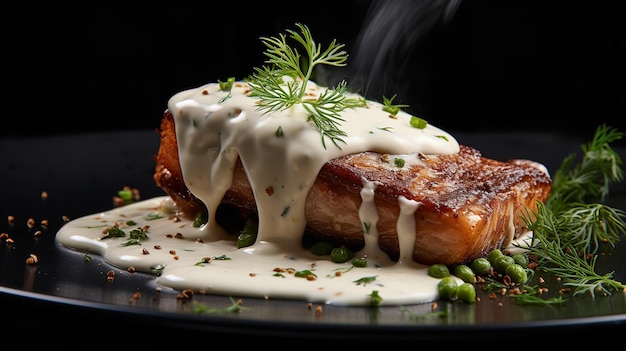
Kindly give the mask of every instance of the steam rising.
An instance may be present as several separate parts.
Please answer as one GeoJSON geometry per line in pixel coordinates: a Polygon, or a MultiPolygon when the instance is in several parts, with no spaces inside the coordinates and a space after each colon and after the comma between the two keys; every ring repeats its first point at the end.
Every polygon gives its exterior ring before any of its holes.
{"type": "Polygon", "coordinates": [[[406,88],[406,80],[412,52],[416,49],[416,44],[434,27],[439,24],[447,24],[453,16],[461,0],[374,0],[371,4],[351,53],[348,76],[348,80],[351,90],[359,92],[369,98],[380,101],[383,95],[390,97],[396,94],[400,95],[395,103],[402,103],[401,95],[406,88]]]}

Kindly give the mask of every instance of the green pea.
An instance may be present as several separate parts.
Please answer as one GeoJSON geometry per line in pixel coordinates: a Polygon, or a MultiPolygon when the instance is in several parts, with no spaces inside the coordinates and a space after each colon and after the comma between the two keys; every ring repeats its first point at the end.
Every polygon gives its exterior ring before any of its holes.
{"type": "Polygon", "coordinates": [[[193,227],[200,227],[208,222],[208,212],[204,211],[201,211],[197,213],[192,224],[193,227]]]}
{"type": "Polygon", "coordinates": [[[131,202],[133,199],[133,195],[132,190],[127,190],[123,189],[118,191],[118,196],[126,203],[131,202]]]}
{"type": "Polygon", "coordinates": [[[250,246],[255,243],[256,239],[256,233],[243,232],[238,235],[237,240],[237,249],[250,246]]]}
{"type": "Polygon", "coordinates": [[[446,265],[440,264],[434,264],[429,267],[428,271],[428,275],[435,278],[441,278],[450,276],[450,272],[448,267],[446,265]]]}
{"type": "Polygon", "coordinates": [[[457,299],[464,302],[469,303],[474,303],[476,300],[476,292],[475,287],[473,284],[469,283],[465,282],[467,283],[462,283],[457,289],[457,299]]]}
{"type": "Polygon", "coordinates": [[[494,269],[499,273],[505,273],[506,269],[509,265],[515,264],[514,260],[511,256],[507,255],[501,255],[500,257],[496,258],[496,259],[493,265],[494,269]]]}
{"type": "Polygon", "coordinates": [[[528,258],[526,255],[522,254],[516,254],[512,256],[515,262],[516,263],[525,268],[528,267],[528,262],[529,264],[528,258]]]}
{"type": "Polygon", "coordinates": [[[457,298],[458,285],[455,279],[450,276],[446,276],[448,277],[444,277],[439,281],[437,286],[439,295],[440,298],[446,300],[453,300],[457,298]]]}
{"type": "Polygon", "coordinates": [[[515,283],[521,284],[525,283],[528,279],[528,277],[525,268],[520,265],[516,263],[509,265],[506,269],[505,274],[509,276],[515,283]]]}
{"type": "Polygon", "coordinates": [[[470,265],[470,267],[476,275],[483,276],[487,276],[490,272],[490,270],[492,266],[488,259],[486,258],[476,258],[478,259],[474,259],[470,265]]]}
{"type": "Polygon", "coordinates": [[[349,249],[345,247],[340,247],[336,248],[333,248],[330,255],[331,256],[331,260],[336,263],[343,263],[349,261],[353,256],[353,252],[349,249]]]}
{"type": "Polygon", "coordinates": [[[258,221],[254,218],[249,218],[244,224],[244,226],[238,236],[237,241],[237,247],[240,248],[250,246],[255,243],[257,237],[258,227],[258,221]]]}
{"type": "Polygon", "coordinates": [[[323,241],[315,243],[311,246],[310,250],[314,255],[321,256],[330,255],[334,246],[332,243],[331,243],[323,241]]]}
{"type": "Polygon", "coordinates": [[[487,256],[487,260],[490,262],[493,267],[495,263],[495,260],[499,257],[503,255],[502,251],[498,249],[493,249],[493,250],[489,252],[487,256]]]}
{"type": "Polygon", "coordinates": [[[454,275],[458,277],[467,283],[474,283],[475,279],[475,274],[473,270],[468,266],[463,264],[461,264],[454,267],[454,275]]]}
{"type": "Polygon", "coordinates": [[[356,267],[366,267],[367,265],[367,260],[364,258],[356,258],[351,261],[353,266],[356,267]]]}

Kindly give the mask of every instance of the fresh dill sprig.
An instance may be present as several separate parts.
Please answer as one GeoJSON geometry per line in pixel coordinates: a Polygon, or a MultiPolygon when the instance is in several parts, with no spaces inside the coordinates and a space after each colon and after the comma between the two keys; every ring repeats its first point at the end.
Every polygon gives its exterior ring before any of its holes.
{"type": "Polygon", "coordinates": [[[600,292],[606,295],[610,295],[614,291],[624,289],[626,286],[620,282],[613,279],[613,271],[602,275],[596,273],[595,265],[598,255],[581,255],[576,252],[574,247],[570,245],[563,245],[559,239],[559,235],[552,235],[552,239],[548,239],[544,233],[556,234],[548,229],[557,227],[551,221],[556,219],[554,215],[545,213],[550,210],[544,205],[539,205],[543,214],[538,217],[548,216],[552,220],[541,220],[542,224],[539,226],[532,224],[530,229],[533,230],[533,241],[537,240],[536,245],[528,246],[529,254],[537,255],[539,266],[536,268],[551,272],[560,278],[565,286],[573,287],[573,295],[589,293],[593,297],[595,297],[595,292],[600,292]]]}
{"type": "Polygon", "coordinates": [[[554,240],[558,238],[563,247],[571,247],[578,254],[582,256],[596,253],[602,241],[614,245],[626,230],[626,214],[623,210],[610,207],[602,203],[608,195],[611,185],[623,179],[622,161],[619,155],[610,147],[610,143],[622,138],[624,134],[616,129],[602,124],[597,128],[591,143],[581,145],[583,152],[583,158],[578,164],[574,164],[575,154],[566,157],[554,175],[550,195],[544,205],[538,206],[538,216],[532,226],[541,231],[546,240],[554,240]]]}
{"type": "Polygon", "coordinates": [[[603,124],[598,127],[591,142],[582,146],[583,158],[578,164],[574,164],[575,154],[566,157],[554,176],[550,194],[545,203],[537,202],[537,210],[533,212],[529,211],[522,217],[526,225],[534,234],[530,243],[518,246],[523,247],[538,258],[538,268],[551,272],[562,279],[564,285],[574,287],[574,295],[588,293],[594,298],[596,292],[610,294],[612,290],[625,289],[623,284],[612,279],[612,272],[601,275],[595,272],[595,264],[600,243],[615,244],[626,231],[626,212],[620,209],[613,208],[602,203],[608,195],[611,184],[623,180],[622,159],[608,144],[622,138],[624,134],[616,129],[603,124]]]}
{"type": "Polygon", "coordinates": [[[623,163],[619,155],[611,148],[609,144],[622,138],[624,133],[603,123],[596,130],[591,143],[580,145],[583,152],[583,158],[578,164],[574,164],[576,155],[572,154],[564,159],[554,176],[550,196],[547,201],[548,206],[555,212],[560,212],[565,208],[575,206],[576,204],[595,201],[604,201],[608,195],[611,185],[622,180],[624,176],[623,163]]]}
{"type": "Polygon", "coordinates": [[[347,135],[340,127],[343,120],[339,113],[347,108],[365,105],[365,99],[348,98],[346,94],[347,83],[343,81],[338,84],[335,89],[328,89],[316,99],[307,98],[306,93],[307,84],[313,75],[314,69],[317,65],[345,66],[348,56],[347,52],[343,50],[345,44],[340,44],[333,40],[325,50],[313,40],[309,29],[306,25],[295,23],[300,31],[286,30],[290,38],[301,45],[305,52],[304,56],[295,48],[288,45],[287,40],[287,35],[282,33],[277,37],[260,37],[266,48],[264,55],[268,58],[265,62],[270,66],[254,67],[254,72],[247,80],[251,90],[251,96],[259,97],[258,110],[266,113],[288,109],[297,104],[301,104],[309,115],[309,119],[321,133],[322,143],[326,149],[325,139],[329,138],[340,149],[339,143],[346,143],[342,138],[347,135]]]}
{"type": "Polygon", "coordinates": [[[561,296],[551,297],[546,299],[539,296],[535,293],[524,293],[520,294],[512,294],[508,296],[515,299],[518,304],[523,305],[560,305],[564,304],[567,300],[561,296]]]}

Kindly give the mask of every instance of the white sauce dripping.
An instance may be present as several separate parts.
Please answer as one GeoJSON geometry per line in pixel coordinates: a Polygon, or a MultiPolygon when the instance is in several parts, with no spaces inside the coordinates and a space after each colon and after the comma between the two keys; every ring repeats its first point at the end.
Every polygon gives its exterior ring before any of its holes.
{"type": "MultiPolygon", "coordinates": [[[[431,124],[422,130],[410,126],[411,115],[402,112],[391,118],[389,113],[382,110],[382,104],[371,101],[364,107],[344,110],[341,116],[344,120],[340,126],[347,134],[339,149],[328,139],[324,147],[320,134],[312,122],[307,122],[309,115],[300,104],[287,110],[264,114],[256,110],[258,99],[247,96],[250,89],[246,83],[236,82],[230,93],[220,90],[219,84],[215,83],[181,92],[173,96],[167,104],[174,117],[182,172],[188,189],[206,204],[209,212],[209,219],[215,218],[215,212],[226,191],[230,188],[235,163],[239,157],[242,162],[255,196],[259,220],[258,241],[299,241],[306,224],[304,213],[306,197],[322,166],[331,159],[361,151],[376,151],[381,153],[398,154],[422,153],[427,154],[452,154],[459,151],[459,145],[454,137],[431,124]],[[271,195],[266,194],[269,187],[273,190],[271,195]],[[282,129],[282,136],[277,136],[278,129],[282,129]]],[[[315,99],[327,89],[308,81],[306,97],[315,99]]],[[[210,220],[204,237],[208,240],[219,231],[215,220],[210,220]]],[[[350,97],[361,97],[353,93],[350,97]]]]}
{"type": "MultiPolygon", "coordinates": [[[[373,200],[376,189],[376,179],[363,179],[362,200],[359,215],[364,226],[365,247],[354,256],[367,258],[368,267],[352,268],[351,263],[337,264],[324,257],[315,256],[302,248],[301,240],[306,224],[304,213],[306,197],[322,166],[331,159],[357,152],[370,151],[399,155],[411,162],[411,154],[451,154],[459,151],[459,145],[453,136],[430,124],[424,130],[410,126],[410,115],[401,111],[394,117],[382,110],[383,104],[367,100],[367,106],[343,111],[341,129],[347,133],[338,149],[328,138],[324,146],[319,132],[308,118],[306,111],[299,105],[284,111],[263,114],[257,111],[257,99],[248,96],[248,85],[236,81],[230,96],[213,83],[178,93],[169,100],[168,107],[174,116],[182,171],[187,186],[209,209],[209,223],[197,229],[188,220],[174,221],[176,207],[168,197],[159,197],[77,219],[66,224],[57,235],[57,241],[66,247],[102,255],[106,261],[116,266],[154,273],[154,266],[163,265],[156,281],[171,288],[200,290],[215,294],[277,299],[285,298],[340,305],[368,305],[373,290],[382,297],[381,305],[421,303],[437,299],[437,279],[428,276],[426,266],[415,263],[411,258],[415,237],[414,213],[420,204],[404,198],[398,198],[400,214],[397,225],[399,239],[400,259],[394,262],[378,247],[377,210],[373,200]],[[234,166],[240,157],[257,202],[259,221],[257,241],[249,247],[236,249],[236,236],[227,234],[215,221],[217,207],[231,184],[234,166]],[[102,228],[119,224],[127,233],[134,228],[149,226],[148,238],[139,245],[122,246],[129,238],[103,238],[102,228]],[[275,272],[276,268],[310,270],[318,276],[311,281],[286,272],[275,272]],[[369,283],[357,283],[362,277],[377,277],[369,283]],[[160,214],[163,218],[148,220],[152,214],[160,214]],[[136,222],[131,227],[124,224],[130,219],[136,222]],[[201,263],[205,257],[213,258],[210,263],[201,263]],[[182,239],[173,238],[177,233],[182,239]]],[[[326,89],[310,81],[307,86],[307,95],[316,98],[326,89]]]]}

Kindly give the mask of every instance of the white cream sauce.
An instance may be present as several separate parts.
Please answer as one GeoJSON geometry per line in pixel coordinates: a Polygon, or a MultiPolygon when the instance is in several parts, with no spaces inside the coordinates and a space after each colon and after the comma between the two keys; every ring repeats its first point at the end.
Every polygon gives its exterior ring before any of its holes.
{"type": "Polygon", "coordinates": [[[236,297],[249,297],[273,299],[299,299],[305,301],[343,306],[369,306],[371,292],[377,291],[382,300],[380,305],[402,305],[420,303],[436,300],[438,296],[437,285],[439,279],[428,276],[426,266],[420,265],[405,257],[397,262],[391,261],[386,254],[378,249],[376,237],[373,233],[366,235],[366,248],[354,254],[356,258],[366,257],[367,267],[352,267],[351,263],[333,263],[328,256],[315,256],[295,241],[288,244],[265,241],[258,241],[250,246],[238,249],[236,243],[236,235],[209,242],[201,242],[205,234],[202,229],[194,227],[189,219],[175,220],[175,206],[169,197],[156,197],[101,213],[86,216],[67,222],[56,235],[57,241],[64,246],[78,251],[101,256],[111,265],[124,268],[133,267],[139,272],[156,274],[156,283],[179,290],[188,289],[214,294],[236,297]],[[123,246],[129,239],[128,233],[133,229],[147,227],[148,238],[140,241],[140,245],[123,246]],[[126,237],[104,239],[103,229],[116,225],[127,233],[126,237]],[[296,277],[295,272],[309,270],[317,276],[315,280],[309,280],[303,277],[296,277]],[[376,277],[372,282],[358,284],[359,278],[376,277]],[[205,257],[212,258],[209,263],[203,263],[205,257]],[[125,224],[130,220],[135,222],[131,225],[125,224]]]}
{"type": "MultiPolygon", "coordinates": [[[[459,144],[453,136],[429,123],[423,130],[410,126],[411,115],[401,112],[392,118],[389,113],[382,110],[383,104],[368,100],[367,106],[344,110],[341,115],[344,120],[340,126],[347,134],[337,148],[329,139],[323,143],[319,131],[312,122],[307,122],[309,115],[300,104],[286,110],[264,114],[258,111],[258,99],[247,96],[250,89],[244,82],[236,82],[231,92],[221,91],[218,84],[214,83],[178,93],[169,100],[168,107],[174,116],[182,172],[187,186],[207,206],[210,219],[215,217],[215,212],[225,193],[230,187],[235,163],[239,157],[242,162],[255,196],[259,219],[258,241],[298,241],[306,225],[304,213],[306,197],[322,166],[329,160],[349,154],[365,151],[394,154],[451,154],[459,152],[459,144]],[[283,136],[276,136],[280,127],[283,136]],[[273,188],[271,195],[266,191],[273,188]]],[[[327,89],[308,81],[307,88],[307,97],[315,99],[327,89]]],[[[218,235],[219,229],[215,220],[211,220],[206,228],[205,239],[218,235]]],[[[360,98],[355,93],[349,97],[360,98]]]]}
{"type": "MultiPolygon", "coordinates": [[[[451,154],[459,151],[459,145],[453,136],[430,124],[424,130],[410,126],[411,116],[403,111],[392,117],[379,102],[367,101],[367,106],[343,110],[341,127],[347,134],[337,148],[328,138],[324,147],[320,133],[308,119],[306,111],[299,104],[285,111],[263,114],[257,110],[257,99],[248,96],[249,86],[237,81],[230,94],[221,90],[216,82],[178,93],[169,100],[168,107],[174,116],[182,171],[187,186],[209,209],[209,223],[197,229],[187,220],[174,221],[177,206],[167,197],[159,197],[77,219],[66,224],[57,235],[57,241],[66,247],[103,256],[106,261],[118,267],[133,267],[139,271],[155,273],[153,267],[162,266],[156,278],[159,283],[177,289],[192,289],[217,294],[277,299],[286,298],[338,305],[368,305],[373,290],[382,297],[381,305],[391,305],[421,303],[437,299],[437,279],[428,276],[427,267],[416,263],[411,259],[415,238],[414,212],[421,204],[405,198],[398,198],[400,213],[397,224],[401,259],[392,262],[378,247],[376,225],[378,214],[373,200],[376,189],[376,179],[363,179],[362,203],[358,211],[365,229],[365,247],[354,256],[367,258],[368,266],[359,268],[333,262],[327,257],[315,256],[301,247],[301,241],[306,223],[304,212],[306,197],[320,169],[328,160],[352,153],[367,151],[400,155],[409,163],[415,154],[451,154]],[[257,203],[259,226],[256,243],[237,250],[235,236],[227,234],[215,220],[217,208],[231,184],[234,166],[239,157],[242,161],[257,203]],[[148,238],[135,245],[123,246],[129,237],[103,239],[102,229],[118,224],[126,232],[149,225],[148,238]],[[297,277],[288,269],[313,271],[316,280],[297,277]],[[372,282],[358,284],[359,278],[376,277],[372,282]],[[159,214],[162,218],[149,220],[150,214],[159,214]],[[212,258],[210,263],[201,263],[206,256],[212,258]],[[124,223],[131,219],[135,222],[130,227],[124,223]],[[276,272],[276,267],[287,271],[276,272]]],[[[308,82],[307,95],[315,99],[327,88],[308,82]]]]}

